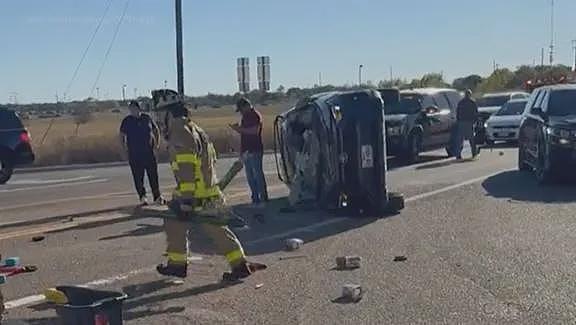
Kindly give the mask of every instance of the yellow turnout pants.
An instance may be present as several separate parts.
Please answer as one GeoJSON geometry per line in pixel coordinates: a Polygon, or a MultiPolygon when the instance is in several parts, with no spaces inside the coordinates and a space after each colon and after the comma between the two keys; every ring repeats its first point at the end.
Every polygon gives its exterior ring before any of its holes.
{"type": "Polygon", "coordinates": [[[193,251],[203,254],[210,254],[214,253],[224,256],[231,267],[232,268],[246,261],[244,252],[240,242],[236,236],[227,226],[208,222],[200,222],[196,223],[183,221],[182,219],[165,219],[164,223],[164,227],[166,235],[168,263],[175,264],[187,264],[188,249],[191,247],[193,251]]]}

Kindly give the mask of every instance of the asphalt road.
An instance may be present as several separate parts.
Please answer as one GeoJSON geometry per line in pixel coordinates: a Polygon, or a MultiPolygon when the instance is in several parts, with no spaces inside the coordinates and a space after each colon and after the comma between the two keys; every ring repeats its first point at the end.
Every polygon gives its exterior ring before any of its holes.
{"type": "MultiPolygon", "coordinates": [[[[274,200],[261,218],[253,218],[249,208],[240,205],[236,208],[250,222],[250,228],[238,232],[251,258],[268,264],[270,268],[237,285],[223,286],[217,281],[226,267],[220,257],[198,256],[191,262],[190,277],[182,284],[157,276],[152,267],[163,259],[164,238],[160,220],[149,218],[120,219],[83,227],[47,232],[45,241],[31,242],[28,236],[4,234],[0,243],[0,251],[5,255],[15,255],[39,266],[39,272],[12,278],[2,287],[9,309],[8,318],[30,324],[52,324],[56,313],[37,296],[47,286],[78,284],[124,291],[131,297],[124,305],[124,318],[127,324],[529,324],[566,324],[576,322],[575,297],[575,270],[576,222],[573,215],[576,189],[570,185],[539,187],[530,174],[516,171],[516,150],[503,148],[483,152],[479,160],[463,162],[441,159],[440,152],[427,154],[425,163],[412,166],[394,166],[389,173],[389,188],[405,193],[407,208],[397,215],[378,219],[364,219],[329,216],[317,211],[282,213],[278,211],[286,191],[270,178],[274,200]],[[363,258],[362,267],[353,271],[333,271],[335,256],[358,255],[363,258]],[[358,303],[348,303],[340,299],[341,287],[347,283],[360,284],[365,290],[364,298],[358,303]],[[306,243],[298,252],[283,252],[283,240],[290,237],[301,237],[306,243]],[[394,262],[395,256],[406,256],[406,261],[394,262]]],[[[7,189],[22,190],[0,193],[2,204],[24,204],[19,196],[33,193],[37,200],[57,200],[64,192],[71,197],[99,195],[99,186],[117,184],[119,191],[131,191],[125,167],[93,171],[94,179],[110,179],[105,182],[31,190],[22,188],[45,186],[52,184],[22,184],[28,181],[82,177],[87,175],[76,172],[19,175],[7,189]]],[[[244,182],[239,178],[229,191],[235,204],[246,202],[248,198],[242,191],[244,182]]],[[[68,179],[67,183],[88,182],[68,179]]],[[[164,170],[163,179],[167,181],[169,176],[164,170]]]]}

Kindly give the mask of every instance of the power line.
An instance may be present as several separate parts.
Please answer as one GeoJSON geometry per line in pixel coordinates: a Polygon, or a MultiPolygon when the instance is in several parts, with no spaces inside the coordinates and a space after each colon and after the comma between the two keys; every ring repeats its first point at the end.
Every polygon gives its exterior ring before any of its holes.
{"type": "Polygon", "coordinates": [[[130,1],[131,0],[127,0],[124,7],[122,14],[118,23],[115,28],[114,34],[112,39],[108,47],[103,61],[99,69],[96,80],[94,81],[89,97],[93,97],[92,96],[97,85],[99,81],[104,67],[109,57],[112,48],[119,32],[120,27],[125,17],[130,1]]]}
{"type": "Polygon", "coordinates": [[[89,42],[83,53],[79,62],[75,69],[72,77],[66,88],[64,94],[68,94],[72,85],[76,78],[80,68],[84,61],[90,48],[91,48],[96,36],[100,29],[113,1],[114,0],[109,0],[104,12],[101,17],[98,23],[96,28],[92,34],[89,42]]]}

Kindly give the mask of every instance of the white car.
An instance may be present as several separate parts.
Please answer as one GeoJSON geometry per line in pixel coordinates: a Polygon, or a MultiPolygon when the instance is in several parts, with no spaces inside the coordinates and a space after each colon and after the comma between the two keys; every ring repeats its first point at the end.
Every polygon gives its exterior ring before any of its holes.
{"type": "Polygon", "coordinates": [[[524,110],[527,103],[527,99],[513,99],[504,104],[504,105],[485,122],[486,136],[486,142],[490,145],[497,141],[507,141],[509,142],[518,140],[518,132],[524,110]]]}

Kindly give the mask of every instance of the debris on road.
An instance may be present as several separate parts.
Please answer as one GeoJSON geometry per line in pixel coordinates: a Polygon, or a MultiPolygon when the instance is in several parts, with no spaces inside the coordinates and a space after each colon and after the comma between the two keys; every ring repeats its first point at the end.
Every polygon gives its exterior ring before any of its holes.
{"type": "Polygon", "coordinates": [[[307,258],[307,256],[303,255],[297,255],[295,256],[284,256],[279,258],[280,261],[286,260],[297,259],[307,258]]]}
{"type": "Polygon", "coordinates": [[[285,243],[287,251],[293,251],[298,249],[302,246],[304,242],[302,239],[296,238],[290,238],[292,239],[287,239],[285,243]]]}
{"type": "Polygon", "coordinates": [[[357,302],[361,300],[363,296],[363,290],[361,286],[360,285],[352,284],[347,284],[343,286],[342,291],[342,298],[352,302],[357,302]]]}
{"type": "Polygon", "coordinates": [[[505,155],[504,154],[504,152],[500,151],[499,154],[501,156],[505,155]]]}
{"type": "Polygon", "coordinates": [[[176,280],[172,280],[171,283],[175,285],[180,285],[184,284],[184,281],[179,279],[174,279],[176,280]]]}
{"type": "Polygon", "coordinates": [[[337,269],[342,270],[348,270],[360,268],[360,266],[362,258],[358,256],[343,256],[341,257],[337,257],[336,259],[336,263],[337,269]]]}
{"type": "Polygon", "coordinates": [[[407,257],[405,256],[395,256],[394,261],[395,262],[403,262],[407,260],[407,257]]]}
{"type": "Polygon", "coordinates": [[[33,242],[37,242],[42,241],[45,239],[45,236],[34,236],[32,239],[33,242]]]}
{"type": "Polygon", "coordinates": [[[263,287],[265,285],[262,283],[258,284],[255,286],[255,289],[259,289],[263,287]]]}

